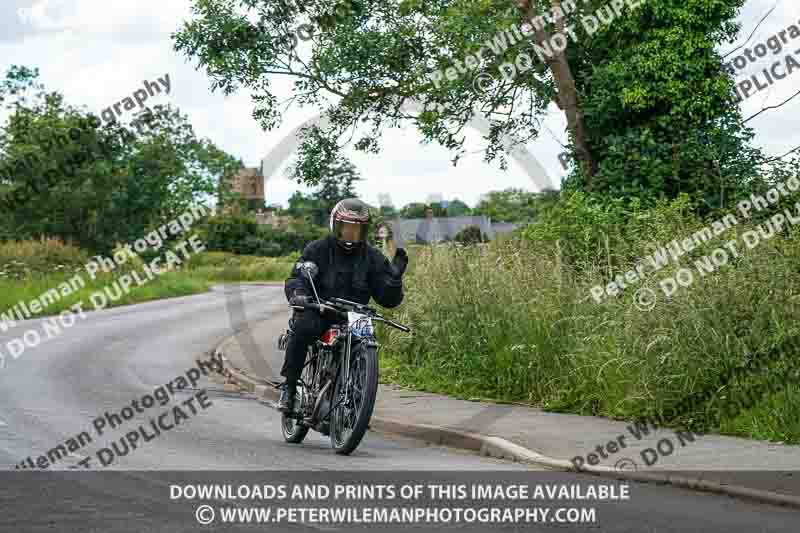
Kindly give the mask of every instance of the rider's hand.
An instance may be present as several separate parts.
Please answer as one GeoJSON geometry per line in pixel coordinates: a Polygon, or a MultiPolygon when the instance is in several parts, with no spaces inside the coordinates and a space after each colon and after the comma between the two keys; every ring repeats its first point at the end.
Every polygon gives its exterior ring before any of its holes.
{"type": "Polygon", "coordinates": [[[408,256],[406,252],[403,248],[397,248],[392,264],[397,274],[397,277],[402,277],[406,270],[408,263],[408,256]]]}
{"type": "Polygon", "coordinates": [[[305,294],[301,294],[295,293],[289,300],[290,305],[295,306],[303,307],[311,302],[311,298],[305,294]]]}

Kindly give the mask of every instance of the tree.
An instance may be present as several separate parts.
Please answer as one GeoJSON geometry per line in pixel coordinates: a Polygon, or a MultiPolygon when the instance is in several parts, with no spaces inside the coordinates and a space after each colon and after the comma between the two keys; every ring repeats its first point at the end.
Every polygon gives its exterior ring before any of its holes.
{"type": "Polygon", "coordinates": [[[328,166],[321,176],[318,188],[311,196],[315,201],[317,209],[315,216],[315,223],[326,226],[329,215],[337,203],[344,199],[357,197],[354,184],[361,179],[355,166],[349,160],[341,159],[328,166]]]}
{"type": "Polygon", "coordinates": [[[489,192],[473,211],[473,214],[487,216],[494,222],[505,222],[516,223],[533,221],[537,216],[546,198],[552,198],[552,193],[535,193],[513,188],[489,192]]]}
{"type": "Polygon", "coordinates": [[[3,233],[19,239],[54,236],[96,252],[109,252],[118,243],[130,242],[143,236],[153,228],[174,219],[194,204],[207,201],[216,190],[219,177],[231,166],[239,163],[207,140],[196,138],[186,118],[171,108],[159,106],[128,128],[118,125],[101,126],[99,118],[68,105],[61,94],[46,91],[37,81],[38,71],[23,67],[12,67],[0,87],[0,98],[11,113],[7,122],[0,130],[0,181],[5,189],[0,199],[6,212],[3,233]],[[142,131],[141,121],[147,121],[148,128],[142,131]]]}
{"type": "Polygon", "coordinates": [[[400,213],[401,218],[425,218],[428,205],[423,203],[413,202],[408,204],[401,208],[400,213]]]}
{"type": "Polygon", "coordinates": [[[749,137],[734,104],[732,82],[715,48],[734,39],[738,31],[735,18],[745,0],[660,0],[656,2],[623,2],[614,11],[606,0],[534,0],[463,2],[448,0],[358,0],[300,4],[291,0],[252,1],[251,19],[237,10],[238,0],[194,0],[195,18],[174,36],[176,49],[198,62],[212,78],[212,86],[228,93],[247,86],[258,104],[255,115],[268,130],[279,124],[283,109],[271,89],[273,75],[295,79],[295,100],[329,112],[330,124],[308,129],[301,151],[312,168],[348,143],[355,125],[367,124],[370,128],[353,143],[357,150],[378,152],[381,131],[399,121],[411,122],[427,141],[435,141],[454,151],[454,163],[463,155],[463,130],[478,111],[491,120],[484,158],[506,164],[504,134],[524,143],[538,136],[540,121],[553,101],[565,114],[573,154],[580,163],[568,185],[614,196],[673,197],[683,191],[710,202],[722,185],[735,195],[754,177],[754,165],[746,150],[749,137]],[[301,23],[309,23],[314,30],[311,55],[300,57],[287,29],[301,23]],[[405,104],[418,101],[421,111],[409,111],[405,104]]]}
{"type": "Polygon", "coordinates": [[[222,216],[211,217],[205,224],[204,228],[207,246],[209,250],[235,253],[236,254],[266,256],[279,256],[302,250],[308,242],[320,238],[324,233],[322,228],[304,223],[294,224],[286,231],[274,228],[268,225],[259,225],[253,213],[235,213],[222,216]]]}
{"type": "MultiPolygon", "coordinates": [[[[362,179],[355,166],[348,159],[341,158],[328,162],[316,168],[319,173],[315,180],[317,187],[310,195],[305,195],[298,191],[289,199],[289,213],[294,216],[306,218],[316,225],[326,226],[330,213],[338,202],[344,199],[358,197],[354,184],[362,179]]],[[[300,182],[304,181],[299,176],[303,175],[302,159],[298,159],[294,166],[290,170],[290,175],[300,182]]]]}
{"type": "Polygon", "coordinates": [[[488,236],[482,233],[480,228],[474,225],[470,225],[461,230],[455,235],[453,240],[459,243],[467,245],[475,244],[489,241],[488,236]]]}
{"type": "Polygon", "coordinates": [[[379,217],[386,219],[392,219],[398,217],[399,213],[395,207],[390,205],[384,205],[379,207],[379,217]]]}
{"type": "Polygon", "coordinates": [[[450,201],[446,208],[446,216],[451,217],[468,216],[471,212],[470,207],[465,203],[457,199],[453,199],[455,200],[450,201]]]}
{"type": "Polygon", "coordinates": [[[306,195],[299,191],[297,191],[288,199],[289,206],[287,210],[287,214],[296,218],[306,218],[311,216],[316,207],[315,201],[311,197],[306,195]]]}

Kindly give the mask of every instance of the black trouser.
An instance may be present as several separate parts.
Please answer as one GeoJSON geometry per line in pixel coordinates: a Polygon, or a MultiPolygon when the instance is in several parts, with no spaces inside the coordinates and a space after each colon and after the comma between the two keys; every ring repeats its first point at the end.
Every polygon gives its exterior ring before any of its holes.
{"type": "Polygon", "coordinates": [[[322,317],[316,310],[307,310],[302,312],[294,311],[292,327],[293,333],[288,340],[284,364],[280,374],[286,378],[288,388],[294,388],[301,375],[308,349],[322,334],[338,322],[332,318],[322,317]]]}

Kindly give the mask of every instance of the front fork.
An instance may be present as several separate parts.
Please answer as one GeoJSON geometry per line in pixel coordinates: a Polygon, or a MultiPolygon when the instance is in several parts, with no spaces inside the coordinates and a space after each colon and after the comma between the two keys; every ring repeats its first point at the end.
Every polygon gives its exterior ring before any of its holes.
{"type": "MultiPolygon", "coordinates": [[[[348,337],[344,361],[345,377],[344,375],[345,383],[345,393],[344,400],[346,403],[349,399],[351,390],[351,383],[349,377],[350,365],[352,349],[352,333],[348,333],[348,337]]],[[[370,346],[376,348],[376,356],[379,346],[376,338],[372,337],[366,337],[361,339],[357,342],[365,346],[370,346]]]]}
{"type": "Polygon", "coordinates": [[[344,369],[345,373],[344,377],[345,391],[344,399],[343,400],[346,406],[349,399],[350,387],[349,374],[350,366],[350,362],[352,347],[352,332],[348,331],[347,343],[344,361],[344,369]]]}
{"type": "MultiPolygon", "coordinates": [[[[342,364],[344,368],[344,396],[332,405],[326,417],[330,415],[331,412],[340,405],[343,404],[347,405],[350,398],[351,390],[351,383],[349,379],[349,373],[353,341],[352,338],[352,333],[348,333],[348,336],[343,361],[338,370],[335,380],[338,380],[338,374],[342,372],[342,364]]],[[[364,338],[359,341],[367,346],[372,346],[376,348],[376,353],[379,346],[377,340],[373,337],[364,338]]]]}

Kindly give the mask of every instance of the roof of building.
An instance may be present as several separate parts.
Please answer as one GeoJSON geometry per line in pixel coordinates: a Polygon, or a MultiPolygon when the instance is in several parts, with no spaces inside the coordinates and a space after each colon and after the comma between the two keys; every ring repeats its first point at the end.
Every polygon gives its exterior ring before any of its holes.
{"type": "Polygon", "coordinates": [[[389,222],[394,238],[401,242],[433,243],[453,239],[460,231],[469,226],[477,226],[490,239],[494,237],[494,231],[489,219],[484,216],[461,216],[463,217],[400,219],[389,222]]]}
{"type": "Polygon", "coordinates": [[[492,222],[491,226],[495,234],[498,233],[506,233],[511,232],[519,228],[521,225],[513,223],[497,222],[499,223],[492,222]]]}

